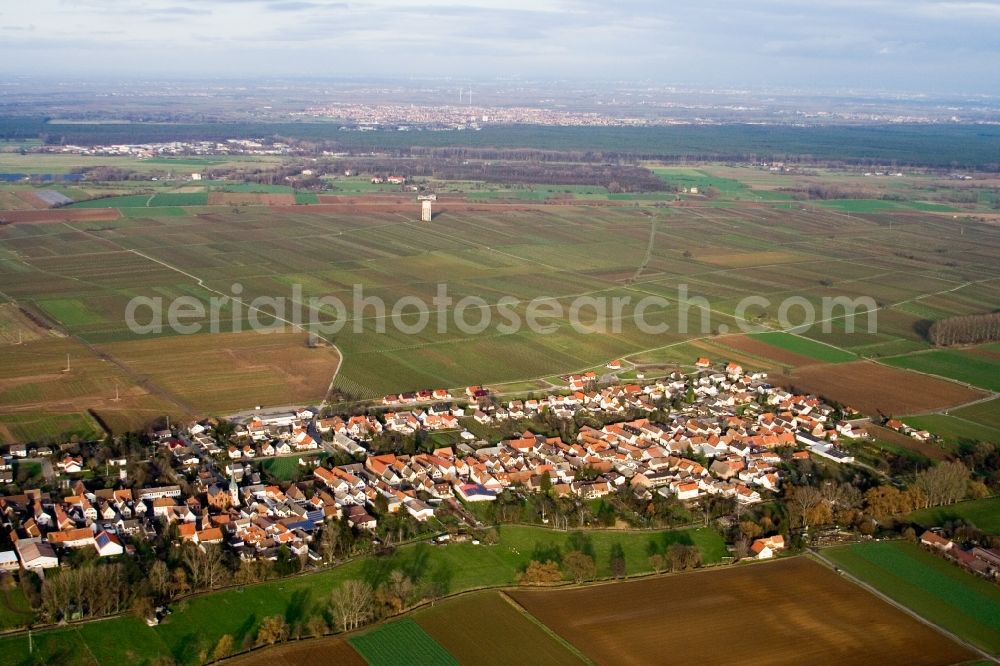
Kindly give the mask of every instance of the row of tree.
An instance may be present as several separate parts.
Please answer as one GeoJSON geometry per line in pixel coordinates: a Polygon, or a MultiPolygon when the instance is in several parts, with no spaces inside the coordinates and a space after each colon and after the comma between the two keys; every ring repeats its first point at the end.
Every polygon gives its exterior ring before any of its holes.
{"type": "Polygon", "coordinates": [[[822,526],[835,523],[847,527],[861,528],[869,533],[875,528],[872,519],[880,523],[922,508],[952,504],[970,496],[977,497],[987,494],[988,490],[982,482],[972,480],[969,469],[960,460],[940,463],[917,473],[906,490],[890,485],[875,485],[862,492],[860,488],[849,482],[826,481],[816,485],[792,485],[785,490],[784,503],[794,527],[822,526]]]}
{"type": "Polygon", "coordinates": [[[1000,311],[985,314],[965,315],[951,317],[933,322],[928,329],[927,334],[929,341],[936,345],[944,346],[964,344],[974,344],[1000,340],[1000,311]]]}
{"type": "Polygon", "coordinates": [[[118,613],[128,608],[130,593],[120,564],[106,564],[90,563],[89,565],[65,570],[46,578],[42,587],[41,600],[43,614],[51,623],[63,620],[99,617],[118,613]]]}

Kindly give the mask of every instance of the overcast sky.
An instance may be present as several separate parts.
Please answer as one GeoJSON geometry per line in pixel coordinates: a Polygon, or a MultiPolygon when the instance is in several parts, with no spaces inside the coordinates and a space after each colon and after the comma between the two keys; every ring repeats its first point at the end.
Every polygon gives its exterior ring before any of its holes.
{"type": "Polygon", "coordinates": [[[0,74],[81,74],[175,76],[238,76],[294,74],[316,76],[448,76],[480,81],[499,77],[637,80],[717,86],[847,87],[941,93],[959,92],[1000,94],[1000,0],[696,0],[689,2],[646,0],[469,0],[454,2],[427,0],[339,2],[331,0],[6,0],[0,3],[0,74]]]}

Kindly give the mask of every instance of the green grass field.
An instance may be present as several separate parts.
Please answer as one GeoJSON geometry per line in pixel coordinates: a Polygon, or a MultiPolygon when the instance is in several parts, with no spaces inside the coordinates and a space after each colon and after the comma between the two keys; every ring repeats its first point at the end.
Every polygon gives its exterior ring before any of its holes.
{"type": "Polygon", "coordinates": [[[95,324],[101,322],[101,316],[88,308],[85,302],[80,299],[52,299],[40,301],[38,305],[49,315],[65,326],[71,328],[95,324]]]}
{"type": "Polygon", "coordinates": [[[313,455],[297,455],[269,458],[262,463],[262,468],[280,480],[285,481],[291,481],[299,478],[307,473],[306,469],[298,464],[299,459],[306,460],[310,460],[315,458],[324,459],[329,455],[325,453],[320,453],[313,455]]]}
{"type": "MultiPolygon", "coordinates": [[[[0,638],[0,663],[4,666],[106,666],[90,653],[89,647],[78,628],[73,627],[33,633],[30,646],[27,634],[0,638]]],[[[130,663],[136,666],[148,666],[153,658],[140,658],[123,662],[106,662],[110,663],[130,663]]],[[[102,627],[106,627],[108,623],[101,623],[102,627]]]]}
{"type": "Polygon", "coordinates": [[[870,543],[826,549],[822,552],[844,569],[920,615],[993,654],[1000,652],[1000,588],[977,577],[909,542],[895,541],[870,543]]]}
{"type": "Polygon", "coordinates": [[[207,192],[195,193],[179,193],[168,192],[164,193],[156,193],[147,205],[151,207],[193,206],[198,205],[206,205],[208,202],[208,196],[207,192]]]}
{"type": "Polygon", "coordinates": [[[824,362],[831,363],[838,363],[856,360],[857,356],[849,352],[838,349],[804,337],[783,332],[752,333],[748,336],[773,346],[824,362]]]}
{"type": "Polygon", "coordinates": [[[0,591],[0,630],[14,629],[26,626],[33,621],[34,615],[21,589],[16,589],[0,591]]]}
{"type": "Polygon", "coordinates": [[[972,421],[1000,431],[1000,397],[992,400],[949,411],[949,413],[961,418],[972,421]]]}
{"type": "Polygon", "coordinates": [[[0,413],[0,442],[6,443],[23,442],[50,442],[65,441],[75,436],[84,440],[100,437],[101,429],[87,413],[57,413],[41,410],[8,413],[0,413]]]}
{"type": "Polygon", "coordinates": [[[942,349],[883,359],[885,363],[898,367],[905,368],[958,380],[976,386],[994,391],[1000,391],[1000,360],[990,357],[960,350],[942,349]]]}
{"type": "Polygon", "coordinates": [[[1000,444],[1000,429],[974,422],[950,415],[938,414],[906,417],[906,424],[916,428],[926,430],[943,438],[948,442],[957,443],[963,440],[980,441],[987,441],[1000,444]]]}
{"type": "Polygon", "coordinates": [[[352,638],[348,641],[371,666],[398,666],[404,664],[421,664],[429,666],[458,666],[459,662],[417,624],[410,618],[390,622],[373,630],[352,638]]]}
{"type": "Polygon", "coordinates": [[[951,206],[918,201],[900,201],[876,199],[834,199],[821,201],[810,201],[802,205],[814,207],[819,206],[823,208],[850,213],[870,213],[897,210],[916,210],[930,212],[955,212],[959,210],[951,206]]]}
{"type": "Polygon", "coordinates": [[[283,185],[269,185],[253,183],[230,183],[226,182],[222,184],[221,191],[229,192],[250,193],[291,193],[295,190],[291,186],[283,185]]]}
{"type": "Polygon", "coordinates": [[[156,195],[137,194],[130,195],[106,197],[75,202],[66,206],[66,208],[122,208],[145,207],[149,204],[151,197],[156,195]]]}
{"type": "Polygon", "coordinates": [[[749,188],[743,183],[734,179],[713,175],[705,171],[697,169],[668,167],[670,168],[654,168],[653,172],[663,180],[669,184],[679,188],[688,188],[695,187],[699,188],[699,193],[704,194],[708,188],[713,188],[723,198],[752,198],[756,193],[751,194],[749,188]]]}
{"type": "Polygon", "coordinates": [[[146,208],[208,205],[208,192],[158,192],[149,195],[141,194],[108,197],[81,201],[65,206],[69,208],[146,208]]]}
{"type": "Polygon", "coordinates": [[[973,524],[979,529],[989,534],[1000,534],[1000,498],[994,497],[984,499],[967,501],[949,506],[929,508],[917,511],[909,515],[908,519],[926,528],[940,526],[949,520],[961,519],[973,524]]]}

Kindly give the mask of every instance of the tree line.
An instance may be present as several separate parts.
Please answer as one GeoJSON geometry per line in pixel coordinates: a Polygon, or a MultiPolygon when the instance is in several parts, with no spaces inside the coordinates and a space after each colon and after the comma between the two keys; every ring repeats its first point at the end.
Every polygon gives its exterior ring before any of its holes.
{"type": "Polygon", "coordinates": [[[928,329],[927,334],[929,341],[936,345],[943,346],[984,343],[1000,340],[1000,312],[993,312],[985,314],[963,315],[951,317],[933,322],[928,329]]]}

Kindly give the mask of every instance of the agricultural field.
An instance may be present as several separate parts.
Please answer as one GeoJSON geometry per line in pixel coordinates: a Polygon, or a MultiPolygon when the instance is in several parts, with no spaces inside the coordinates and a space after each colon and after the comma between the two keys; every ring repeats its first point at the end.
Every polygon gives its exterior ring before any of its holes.
{"type": "Polygon", "coordinates": [[[909,515],[908,519],[926,528],[941,526],[946,522],[957,519],[961,519],[974,525],[979,529],[989,534],[1000,534],[1000,498],[989,498],[962,502],[953,505],[920,510],[909,515]]]}
{"type": "Polygon", "coordinates": [[[330,637],[319,639],[312,639],[299,642],[287,643],[254,652],[248,655],[235,658],[225,663],[235,666],[272,666],[276,663],[292,666],[322,666],[328,664],[332,666],[364,666],[368,663],[343,639],[330,637]]]}
{"type": "Polygon", "coordinates": [[[900,415],[931,411],[964,404],[984,397],[984,393],[946,380],[907,372],[903,370],[866,361],[848,363],[810,366],[795,369],[791,374],[771,376],[773,382],[826,397],[868,414],[900,415]]]}
{"type": "Polygon", "coordinates": [[[292,331],[269,333],[246,332],[209,335],[163,337],[98,345],[97,349],[117,359],[127,367],[178,398],[181,405],[188,405],[193,413],[223,414],[258,405],[275,405],[317,404],[323,400],[339,362],[338,352],[330,346],[308,348],[306,333],[292,331]]]}
{"type": "Polygon", "coordinates": [[[0,303],[0,346],[17,345],[46,338],[53,337],[53,332],[42,325],[13,303],[0,303]]]}
{"type": "Polygon", "coordinates": [[[996,430],[1000,430],[1000,398],[995,399],[964,407],[948,412],[953,416],[977,423],[996,430]]]}
{"type": "MultiPolygon", "coordinates": [[[[677,202],[609,201],[610,194],[595,186],[536,185],[517,189],[466,182],[445,183],[431,223],[418,223],[413,196],[354,177],[332,179],[330,194],[295,192],[292,188],[212,181],[80,183],[69,188],[75,196],[114,195],[57,209],[4,211],[0,235],[0,298],[36,312],[61,333],[142,365],[130,381],[197,416],[249,407],[321,399],[336,369],[335,387],[349,399],[375,399],[384,394],[431,387],[460,388],[471,384],[529,386],[539,379],[602,366],[611,358],[688,367],[699,354],[787,375],[807,389],[810,376],[852,372],[854,357],[890,357],[929,349],[921,331],[935,318],[990,309],[1000,296],[1000,229],[964,220],[958,235],[952,218],[919,211],[851,213],[756,200],[762,191],[779,198],[794,181],[769,182],[767,172],[708,165],[697,168],[657,167],[660,177],[677,186],[714,187],[716,200],[690,195],[677,202]],[[219,331],[247,330],[252,313],[242,306],[264,296],[303,304],[313,297],[336,297],[344,307],[322,306],[312,328],[324,323],[344,362],[327,364],[325,382],[308,370],[310,389],[296,388],[294,376],[253,372],[254,361],[232,348],[210,360],[206,316],[199,334],[178,336],[164,329],[161,343],[128,329],[123,314],[134,297],[160,298],[165,305],[182,296],[194,299],[207,310],[221,297],[219,331]],[[392,306],[405,297],[433,300],[441,283],[454,301],[442,311],[446,330],[439,333],[436,315],[420,332],[403,332],[398,325],[418,322],[415,311],[392,316],[392,306]],[[774,331],[782,298],[802,295],[828,324],[792,334],[774,331]],[[880,302],[877,331],[867,331],[866,316],[824,312],[822,298],[868,296],[880,302]],[[771,303],[747,312],[763,332],[747,336],[719,335],[737,330],[736,313],[747,296],[765,296],[771,303]],[[583,307],[580,327],[569,321],[568,306],[579,296],[627,300],[619,313],[583,307]],[[481,333],[463,333],[454,323],[457,301],[467,296],[483,298],[485,307],[462,311],[465,322],[489,321],[481,333]],[[559,309],[542,332],[527,328],[527,301],[536,298],[559,309]],[[503,297],[516,298],[517,331],[497,330],[504,321],[496,304],[503,297]],[[645,330],[633,320],[639,300],[648,297],[664,299],[645,312],[647,322],[668,330],[645,330]],[[213,388],[207,377],[232,360],[238,365],[213,388]],[[381,298],[387,309],[368,304],[369,297],[381,298]],[[208,364],[202,374],[191,371],[194,363],[208,364]]],[[[950,407],[964,401],[891,399],[863,378],[838,380],[837,400],[900,413],[950,407]]],[[[149,167],[195,169],[209,160],[145,160],[149,167]]],[[[82,158],[54,155],[46,174],[73,168],[82,158]]],[[[922,387],[925,378],[904,373],[878,379],[922,387]]],[[[293,356],[300,340],[289,334],[293,356]]]]}
{"type": "Polygon", "coordinates": [[[459,663],[502,666],[513,663],[561,666],[579,666],[585,663],[568,645],[554,637],[551,633],[521,611],[502,592],[486,591],[464,595],[438,603],[415,614],[413,618],[435,641],[446,649],[459,663]]]}
{"type": "MultiPolygon", "coordinates": [[[[714,338],[711,342],[714,346],[721,348],[724,354],[730,350],[747,360],[746,368],[795,367],[817,363],[815,359],[768,344],[749,335],[735,335],[714,338]]],[[[733,362],[741,362],[734,357],[733,362]]],[[[725,360],[730,360],[728,355],[725,360]]]]}
{"type": "Polygon", "coordinates": [[[407,663],[417,663],[429,666],[458,666],[458,662],[439,644],[412,619],[407,618],[390,622],[372,630],[351,638],[349,642],[370,666],[394,666],[407,663]]]}
{"type": "MultiPolygon", "coordinates": [[[[869,423],[864,430],[872,437],[871,446],[901,455],[907,455],[921,459],[925,459],[941,461],[946,459],[954,451],[954,447],[949,444],[941,444],[929,441],[922,441],[873,423],[869,423]]],[[[915,419],[907,418],[907,424],[915,419]]]]}
{"type": "Polygon", "coordinates": [[[931,432],[950,443],[959,443],[963,441],[986,441],[1000,444],[1000,429],[985,425],[950,414],[936,414],[906,417],[907,425],[931,432]]]}
{"type": "Polygon", "coordinates": [[[922,549],[916,544],[900,541],[857,544],[823,550],[823,554],[848,572],[927,619],[975,645],[993,654],[1000,653],[1000,589],[953,564],[922,549]]]}
{"type": "Polygon", "coordinates": [[[993,391],[1000,391],[1000,358],[979,353],[972,349],[968,350],[943,349],[887,358],[883,361],[894,366],[949,378],[993,391]]]}
{"type": "Polygon", "coordinates": [[[783,349],[797,355],[804,356],[818,362],[831,363],[838,363],[856,360],[856,355],[849,352],[822,344],[804,337],[782,332],[766,333],[752,334],[750,337],[765,344],[783,349]]]}
{"type": "Polygon", "coordinates": [[[955,664],[971,659],[972,653],[923,624],[840,577],[831,570],[804,556],[761,564],[565,590],[539,591],[519,590],[510,594],[520,605],[598,664],[681,663],[801,664],[839,664],[862,655],[867,663],[892,664],[955,664]],[[664,641],[663,627],[683,627],[664,641]],[[720,627],[724,627],[725,640],[720,640],[720,627]],[[796,640],[787,640],[791,629],[796,640]]]}
{"type": "Polygon", "coordinates": [[[139,428],[164,415],[179,410],[168,397],[151,389],[147,383],[110,359],[99,355],[73,338],[48,336],[28,342],[0,347],[4,360],[0,365],[0,439],[7,442],[22,441],[53,441],[75,434],[86,439],[100,432],[100,426],[88,412],[93,412],[116,431],[139,428]]]}

